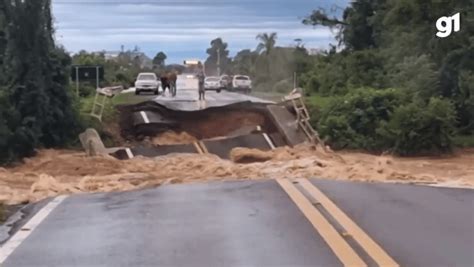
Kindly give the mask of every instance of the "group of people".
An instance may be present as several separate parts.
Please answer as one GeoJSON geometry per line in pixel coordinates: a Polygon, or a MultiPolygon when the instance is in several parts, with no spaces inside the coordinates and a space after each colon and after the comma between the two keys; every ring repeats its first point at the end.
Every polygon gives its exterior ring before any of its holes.
{"type": "MultiPolygon", "coordinates": [[[[176,96],[177,86],[176,87],[177,79],[177,75],[175,71],[168,71],[160,75],[160,79],[162,86],[164,95],[166,93],[166,89],[168,89],[171,96],[174,97],[176,96]]],[[[205,75],[204,71],[201,69],[197,72],[198,84],[199,100],[205,100],[205,89],[204,85],[205,79],[205,75]]]]}

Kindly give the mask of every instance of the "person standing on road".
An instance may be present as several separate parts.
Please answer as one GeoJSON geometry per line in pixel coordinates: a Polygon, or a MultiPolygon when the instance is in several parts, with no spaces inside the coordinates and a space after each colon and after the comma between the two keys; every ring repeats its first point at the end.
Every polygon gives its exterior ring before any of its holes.
{"type": "Polygon", "coordinates": [[[167,74],[167,79],[170,92],[173,98],[174,96],[175,98],[177,91],[177,86],[176,88],[177,79],[177,75],[175,71],[173,70],[167,74]]]}
{"type": "Polygon", "coordinates": [[[204,85],[205,75],[203,71],[201,70],[197,73],[198,82],[199,100],[205,100],[205,90],[204,85]]]}
{"type": "Polygon", "coordinates": [[[168,87],[171,94],[171,90],[168,78],[168,74],[167,72],[163,72],[160,76],[161,85],[163,90],[163,96],[167,95],[166,94],[166,90],[168,87]]]}

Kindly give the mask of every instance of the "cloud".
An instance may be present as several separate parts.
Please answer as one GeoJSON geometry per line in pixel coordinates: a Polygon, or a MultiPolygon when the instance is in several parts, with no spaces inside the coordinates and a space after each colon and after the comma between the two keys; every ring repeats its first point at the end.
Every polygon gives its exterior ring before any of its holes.
{"type": "MultiPolygon", "coordinates": [[[[123,0],[119,1],[105,0],[55,0],[53,4],[53,11],[55,18],[57,31],[56,36],[57,41],[65,46],[68,51],[75,52],[83,49],[92,51],[107,50],[119,50],[122,44],[128,48],[139,46],[143,51],[152,56],[159,51],[166,51],[170,62],[181,62],[183,58],[194,54],[194,57],[203,58],[211,40],[217,37],[222,37],[228,43],[231,54],[235,54],[238,50],[246,48],[254,49],[257,43],[254,36],[263,32],[277,32],[279,37],[277,45],[291,45],[296,38],[302,38],[307,47],[327,47],[329,43],[334,42],[333,34],[327,29],[307,27],[301,24],[301,18],[309,13],[319,5],[328,5],[327,1],[322,0],[315,4],[315,0],[244,0],[240,1],[220,0],[176,0],[172,1],[160,0],[149,1],[145,0],[123,0]]],[[[335,3],[343,0],[332,0],[335,3]]]]}

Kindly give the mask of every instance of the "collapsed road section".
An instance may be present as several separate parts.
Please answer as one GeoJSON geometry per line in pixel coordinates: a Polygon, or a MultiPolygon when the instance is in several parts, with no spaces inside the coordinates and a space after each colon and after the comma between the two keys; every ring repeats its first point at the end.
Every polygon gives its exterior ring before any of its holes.
{"type": "Polygon", "coordinates": [[[223,159],[229,159],[230,153],[234,148],[241,147],[266,151],[285,146],[294,146],[308,140],[307,135],[298,127],[298,117],[294,108],[284,102],[277,104],[265,101],[260,102],[252,101],[215,103],[203,109],[195,107],[194,102],[178,101],[150,101],[133,105],[120,107],[120,118],[121,136],[133,143],[133,147],[119,149],[110,154],[119,159],[129,159],[137,156],[154,157],[175,153],[185,153],[214,154],[223,159]],[[171,136],[175,137],[171,141],[167,139],[171,136]]]}

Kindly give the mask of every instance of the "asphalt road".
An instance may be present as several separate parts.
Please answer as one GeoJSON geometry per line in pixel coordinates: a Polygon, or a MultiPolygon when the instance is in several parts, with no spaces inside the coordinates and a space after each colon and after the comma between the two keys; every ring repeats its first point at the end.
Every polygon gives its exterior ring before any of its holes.
{"type": "MultiPolygon", "coordinates": [[[[342,260],[349,255],[340,252],[340,247],[329,245],[342,237],[368,266],[377,266],[373,251],[364,251],[367,240],[360,241],[359,232],[347,224],[322,197],[311,200],[311,194],[301,189],[303,184],[287,186],[298,188],[314,206],[304,208],[301,200],[295,200],[295,191],[289,192],[280,181],[266,180],[165,186],[155,189],[118,193],[78,195],[54,200],[30,219],[36,222],[46,208],[50,213],[36,227],[34,223],[25,224],[32,229],[22,229],[0,248],[1,266],[252,266],[342,266],[342,260]],[[329,230],[314,222],[315,217],[310,215],[319,212],[326,218],[341,235],[324,235],[329,230]]],[[[315,185],[375,242],[379,245],[383,252],[374,253],[379,256],[385,252],[400,266],[474,266],[474,190],[440,188],[420,186],[360,183],[312,180],[315,185]]]]}
{"type": "Polygon", "coordinates": [[[204,109],[212,107],[216,107],[225,106],[237,103],[245,102],[262,103],[271,103],[273,102],[258,98],[253,96],[235,92],[223,91],[219,93],[215,91],[206,91],[205,100],[200,102],[198,92],[196,89],[178,89],[176,97],[171,97],[168,92],[164,95],[160,95],[151,99],[154,101],[165,106],[170,109],[184,111],[191,111],[204,109]]]}

